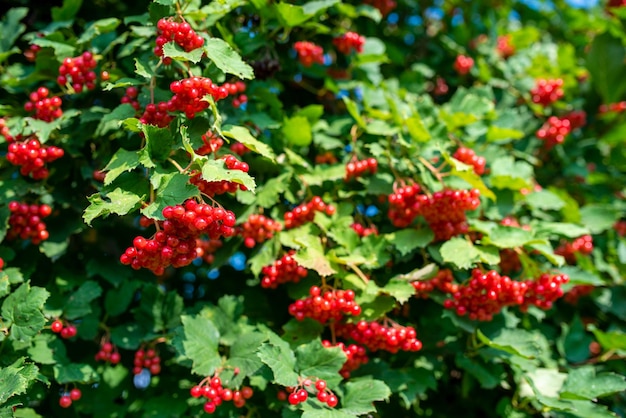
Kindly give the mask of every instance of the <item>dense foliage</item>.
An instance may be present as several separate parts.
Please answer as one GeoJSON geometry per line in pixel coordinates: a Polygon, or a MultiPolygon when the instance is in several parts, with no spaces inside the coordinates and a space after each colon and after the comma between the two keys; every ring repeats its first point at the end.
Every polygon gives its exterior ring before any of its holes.
{"type": "Polygon", "coordinates": [[[97,1],[65,0],[55,7],[12,1],[0,20],[0,416],[178,417],[183,416],[344,418],[361,416],[626,417],[626,297],[623,275],[626,270],[626,37],[624,1],[516,2],[507,1],[321,0],[293,3],[264,0],[211,0],[97,1]]]}

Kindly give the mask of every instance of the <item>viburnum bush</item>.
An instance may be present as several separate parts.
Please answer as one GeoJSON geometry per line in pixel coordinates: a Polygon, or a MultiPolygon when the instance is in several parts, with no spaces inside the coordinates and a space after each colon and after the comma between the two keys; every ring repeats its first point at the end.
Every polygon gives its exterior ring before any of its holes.
{"type": "Polygon", "coordinates": [[[437,2],[333,0],[291,2],[170,0],[29,2],[3,1],[0,29],[0,416],[7,417],[294,417],[313,418],[386,417],[626,417],[626,145],[626,8],[623,1],[479,2],[456,0],[437,2]]]}

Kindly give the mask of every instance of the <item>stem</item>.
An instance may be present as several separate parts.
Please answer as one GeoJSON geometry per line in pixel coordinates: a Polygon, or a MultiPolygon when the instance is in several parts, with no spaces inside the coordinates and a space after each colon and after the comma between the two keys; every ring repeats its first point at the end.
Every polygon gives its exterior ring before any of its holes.
{"type": "Polygon", "coordinates": [[[363,272],[359,267],[352,263],[349,263],[348,266],[349,267],[367,284],[369,281],[369,279],[363,272]]]}
{"type": "Polygon", "coordinates": [[[428,168],[435,177],[443,184],[443,179],[441,174],[438,169],[434,167],[431,163],[421,156],[417,157],[421,163],[427,168],[428,168]]]}
{"type": "MultiPolygon", "coordinates": [[[[187,171],[187,169],[183,169],[175,160],[170,157],[166,160],[168,161],[177,168],[180,173],[183,174],[187,171]]],[[[189,167],[190,166],[186,167],[189,168],[189,167]]]]}

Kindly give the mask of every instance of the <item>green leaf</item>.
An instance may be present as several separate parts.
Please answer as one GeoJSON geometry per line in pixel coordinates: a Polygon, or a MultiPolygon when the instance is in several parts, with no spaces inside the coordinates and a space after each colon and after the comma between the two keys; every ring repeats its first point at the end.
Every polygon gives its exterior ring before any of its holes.
{"type": "Polygon", "coordinates": [[[501,383],[501,376],[494,374],[492,370],[491,370],[479,361],[479,358],[473,359],[461,353],[456,353],[455,362],[458,367],[463,369],[479,381],[482,388],[489,389],[494,389],[501,383]]]}
{"type": "Polygon", "coordinates": [[[298,375],[295,371],[296,356],[287,343],[273,333],[269,335],[269,342],[263,344],[258,350],[257,355],[261,360],[265,364],[272,370],[274,377],[274,382],[283,386],[295,386],[298,381],[298,375]]]}
{"type": "Polygon", "coordinates": [[[555,194],[547,190],[541,190],[536,192],[530,193],[524,197],[529,206],[534,209],[545,210],[560,210],[565,206],[565,202],[561,198],[555,194]]]}
{"type": "Polygon", "coordinates": [[[589,345],[593,340],[590,334],[586,332],[579,315],[577,314],[569,324],[563,324],[562,327],[564,329],[563,342],[563,346],[566,358],[569,362],[574,363],[582,362],[588,359],[590,355],[589,349],[589,345]]]}
{"type": "Polygon", "coordinates": [[[125,103],[116,107],[109,113],[102,117],[95,131],[94,136],[99,137],[104,136],[110,132],[119,130],[123,121],[127,119],[132,118],[136,115],[136,111],[131,104],[125,103]]]}
{"type": "Polygon", "coordinates": [[[104,199],[100,194],[95,194],[88,197],[90,204],[85,210],[83,214],[83,219],[86,224],[90,225],[95,218],[103,216],[105,217],[112,213],[122,216],[138,208],[145,196],[140,196],[130,191],[124,190],[119,187],[104,195],[104,199]]]}
{"type": "Polygon", "coordinates": [[[49,365],[59,363],[68,363],[69,361],[66,354],[66,349],[64,343],[56,335],[50,334],[39,334],[32,340],[32,346],[28,349],[28,353],[32,360],[37,363],[49,365]]]}
{"type": "Polygon", "coordinates": [[[361,128],[366,129],[367,125],[361,116],[360,112],[356,103],[347,97],[343,97],[342,99],[347,109],[350,114],[361,128]]]}
{"type": "Polygon", "coordinates": [[[282,132],[287,142],[288,143],[297,146],[307,146],[311,143],[313,138],[310,124],[308,119],[303,116],[294,116],[294,117],[286,119],[283,122],[282,132]]]}
{"type": "Polygon", "coordinates": [[[626,390],[626,378],[615,373],[607,372],[596,374],[596,369],[592,366],[585,366],[568,371],[568,376],[560,392],[561,398],[570,399],[585,399],[594,400],[595,398],[602,397],[626,390]]]}
{"type": "Polygon", "coordinates": [[[54,364],[54,377],[56,382],[60,384],[73,383],[77,383],[90,384],[99,381],[99,376],[96,370],[91,366],[87,364],[71,363],[67,364],[54,364]]]}
{"type": "Polygon", "coordinates": [[[30,385],[36,378],[39,370],[34,364],[25,364],[26,357],[22,357],[11,364],[11,365],[0,368],[0,405],[4,404],[9,398],[15,395],[19,395],[25,393],[30,385]]]}
{"type": "Polygon", "coordinates": [[[534,238],[532,232],[521,228],[498,225],[490,231],[488,236],[482,239],[481,241],[486,244],[490,244],[500,248],[510,248],[521,247],[531,242],[541,243],[542,241],[534,238]]]}
{"type": "Polygon", "coordinates": [[[256,185],[253,178],[249,174],[239,170],[231,170],[226,168],[222,159],[214,160],[208,160],[202,164],[202,178],[207,181],[228,181],[243,185],[250,191],[254,192],[256,185]]]}
{"type": "Polygon", "coordinates": [[[481,341],[490,347],[504,351],[508,353],[526,358],[535,358],[541,355],[544,350],[547,346],[547,341],[541,332],[533,332],[521,329],[501,329],[495,332],[488,337],[479,329],[477,329],[477,336],[481,341]]]}
{"type": "Polygon", "coordinates": [[[394,277],[383,287],[382,287],[380,291],[391,296],[395,299],[401,304],[406,302],[415,295],[415,289],[412,284],[408,281],[404,279],[398,277],[394,277]]]}
{"type": "Polygon", "coordinates": [[[571,238],[576,238],[590,233],[590,229],[574,224],[568,223],[546,222],[531,222],[531,228],[534,232],[536,236],[549,238],[555,235],[571,238]]]}
{"type": "Polygon", "coordinates": [[[15,42],[26,29],[26,25],[22,23],[19,23],[22,19],[28,15],[28,8],[24,7],[16,7],[10,9],[3,14],[2,20],[0,23],[0,52],[5,52],[10,50],[13,46],[15,42]]]}
{"type": "Polygon", "coordinates": [[[182,61],[196,63],[200,62],[205,52],[202,48],[198,48],[193,50],[189,52],[184,51],[179,45],[172,41],[163,44],[163,57],[170,58],[178,61],[182,61]]]}
{"type": "Polygon", "coordinates": [[[439,250],[444,262],[450,263],[461,269],[468,269],[473,267],[480,259],[480,254],[471,242],[466,239],[458,237],[454,237],[444,243],[439,250]]]}
{"type": "Polygon", "coordinates": [[[250,332],[239,336],[239,337],[230,348],[230,355],[228,360],[228,364],[234,367],[238,367],[242,376],[249,376],[255,374],[263,365],[262,361],[256,354],[263,343],[267,341],[268,336],[260,332],[250,332]]]}
{"type": "Polygon", "coordinates": [[[619,331],[614,331],[604,332],[598,329],[593,325],[588,326],[588,330],[592,331],[598,342],[602,346],[604,350],[619,350],[626,351],[626,333],[619,331]]]}
{"type": "Polygon", "coordinates": [[[291,172],[287,172],[280,175],[280,176],[272,178],[265,182],[260,189],[257,190],[256,201],[258,205],[264,208],[270,208],[280,201],[280,194],[287,190],[291,179],[293,175],[291,172]]]}
{"type": "Polygon", "coordinates": [[[304,267],[315,271],[322,276],[329,276],[338,272],[331,266],[330,262],[324,253],[321,239],[316,237],[316,239],[306,243],[313,245],[304,246],[297,250],[297,251],[293,258],[295,259],[298,264],[304,267]]]}
{"type": "Polygon", "coordinates": [[[525,188],[531,188],[533,175],[533,167],[528,163],[524,161],[515,161],[513,157],[508,156],[497,158],[491,165],[491,183],[494,188],[518,190],[525,188]]]}
{"type": "Polygon", "coordinates": [[[136,151],[130,151],[120,148],[116,152],[103,170],[103,171],[107,171],[104,182],[105,186],[110,184],[121,174],[132,170],[140,165],[139,153],[136,151]]]}
{"type": "Polygon", "coordinates": [[[140,287],[140,283],[136,281],[124,281],[120,287],[115,289],[110,289],[106,294],[104,302],[105,309],[108,315],[113,316],[118,316],[125,312],[130,304],[135,294],[136,290],[140,287]]]}
{"type": "Polygon", "coordinates": [[[82,4],[82,0],[63,0],[63,4],[62,7],[52,7],[51,11],[52,19],[56,22],[73,20],[76,15],[80,9],[82,4]]]}
{"type": "Polygon", "coordinates": [[[524,137],[524,132],[519,130],[510,128],[502,127],[490,125],[487,130],[486,138],[488,142],[496,142],[506,140],[515,140],[520,139],[524,137]]]}
{"type": "Polygon", "coordinates": [[[496,198],[495,194],[486,186],[481,177],[475,173],[473,166],[461,162],[452,157],[447,152],[442,154],[446,161],[452,167],[451,175],[452,175],[465,181],[471,187],[478,190],[481,196],[484,196],[495,202],[496,198]]]}
{"type": "Polygon", "coordinates": [[[612,35],[607,31],[595,37],[591,43],[587,57],[587,66],[591,75],[592,82],[596,89],[602,97],[604,103],[612,103],[620,100],[626,90],[626,83],[624,82],[623,75],[626,71],[626,52],[622,41],[612,35]]]}
{"type": "Polygon", "coordinates": [[[434,234],[432,230],[428,228],[424,228],[422,229],[406,229],[386,234],[385,239],[397,249],[403,256],[408,254],[417,248],[425,248],[434,238],[434,234]]]}
{"type": "Polygon", "coordinates": [[[76,52],[76,48],[70,44],[55,41],[44,38],[35,38],[32,40],[32,44],[37,45],[43,48],[51,48],[54,52],[55,57],[60,60],[65,58],[74,56],[76,52]]]}
{"type": "Polygon", "coordinates": [[[621,213],[616,208],[609,206],[597,204],[589,204],[580,209],[581,220],[581,224],[586,226],[592,234],[598,234],[603,232],[612,228],[616,221],[619,220],[621,213]]]}
{"type": "Polygon", "coordinates": [[[64,310],[66,318],[70,320],[76,319],[86,315],[92,312],[90,304],[93,300],[99,297],[102,293],[102,288],[94,281],[85,281],[67,300],[64,305],[64,310]]]}
{"type": "Polygon", "coordinates": [[[228,138],[234,139],[242,143],[249,149],[275,162],[276,156],[270,147],[266,144],[258,140],[252,136],[247,128],[240,126],[225,125],[222,129],[222,134],[228,138]]]}
{"type": "Polygon", "coordinates": [[[208,312],[204,311],[195,316],[183,315],[181,319],[183,324],[184,336],[183,344],[185,356],[193,361],[192,372],[202,376],[208,376],[213,374],[216,368],[220,366],[221,362],[221,357],[218,351],[219,332],[210,319],[206,316],[208,312]]]}
{"type": "Polygon", "coordinates": [[[289,343],[291,347],[296,347],[302,344],[308,343],[318,338],[324,330],[324,326],[319,322],[310,318],[304,318],[304,320],[300,321],[293,318],[286,323],[282,328],[285,331],[281,338],[289,343]]]}
{"type": "Polygon", "coordinates": [[[28,342],[44,328],[46,321],[42,311],[44,303],[51,294],[45,289],[40,287],[31,287],[28,282],[23,284],[10,294],[4,301],[2,305],[1,312],[5,328],[10,326],[9,333],[9,339],[21,342],[28,342]]]}
{"type": "Polygon", "coordinates": [[[206,41],[203,49],[207,56],[219,69],[228,74],[232,74],[244,79],[254,79],[254,73],[252,67],[245,62],[237,52],[233,50],[231,46],[223,40],[218,38],[211,38],[206,41]]]}
{"type": "Polygon", "coordinates": [[[156,126],[145,124],[140,124],[141,131],[144,135],[148,152],[152,159],[158,161],[165,161],[170,156],[174,142],[175,142],[173,136],[168,128],[160,128],[156,126]]]}
{"type": "Polygon", "coordinates": [[[376,408],[373,402],[386,400],[390,397],[391,391],[387,385],[382,381],[368,378],[362,380],[350,381],[345,384],[345,392],[341,399],[342,403],[341,411],[351,413],[356,415],[360,415],[376,411],[376,408]]]}
{"type": "MultiPolygon", "coordinates": [[[[355,414],[347,413],[340,409],[329,409],[318,404],[314,404],[310,402],[306,402],[302,407],[303,412],[300,418],[355,418],[355,414]]],[[[282,418],[287,418],[284,414],[282,418]]]]}
{"type": "Polygon", "coordinates": [[[343,380],[339,372],[347,359],[346,355],[340,347],[334,347],[328,348],[323,346],[319,338],[306,344],[301,345],[295,350],[296,362],[295,366],[298,373],[304,377],[315,376],[326,381],[331,387],[343,380]]]}
{"type": "Polygon", "coordinates": [[[95,37],[115,30],[121,22],[121,20],[116,18],[106,18],[89,23],[77,41],[78,44],[84,44],[94,39],[95,37]]]}
{"type": "Polygon", "coordinates": [[[155,201],[141,210],[141,213],[149,218],[163,220],[164,218],[162,214],[163,209],[167,206],[181,205],[187,199],[198,196],[199,192],[197,188],[189,183],[189,176],[177,172],[163,175],[160,179],[156,192],[156,196],[155,201]]]}

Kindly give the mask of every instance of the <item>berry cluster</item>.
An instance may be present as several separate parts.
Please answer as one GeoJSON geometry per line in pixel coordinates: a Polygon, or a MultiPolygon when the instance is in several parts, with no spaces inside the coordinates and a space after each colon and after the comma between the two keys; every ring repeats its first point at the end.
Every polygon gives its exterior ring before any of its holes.
{"type": "Polygon", "coordinates": [[[372,157],[365,160],[354,160],[350,162],[346,165],[346,171],[344,179],[347,182],[351,180],[361,176],[366,173],[373,174],[377,173],[378,165],[378,161],[372,157]]]}
{"type": "Polygon", "coordinates": [[[574,110],[565,115],[565,118],[570,121],[570,125],[572,130],[577,129],[583,127],[586,123],[586,112],[583,110],[574,110]]]}
{"type": "Polygon", "coordinates": [[[59,398],[59,406],[63,408],[68,408],[72,405],[73,401],[77,401],[82,397],[82,393],[79,388],[75,388],[71,390],[72,391],[62,393],[64,394],[59,398]]]}
{"type": "Polygon", "coordinates": [[[284,214],[285,228],[289,229],[297,227],[313,220],[315,216],[315,212],[324,212],[329,216],[335,213],[335,207],[331,205],[327,205],[320,196],[314,196],[310,202],[301,204],[296,207],[292,210],[287,212],[284,214]]]}
{"type": "Polygon", "coordinates": [[[30,45],[29,45],[28,49],[24,51],[24,56],[28,62],[35,62],[37,54],[41,50],[41,46],[33,44],[32,44],[30,45]]]}
{"type": "Polygon", "coordinates": [[[323,346],[328,348],[337,346],[341,348],[348,358],[339,372],[344,379],[348,379],[352,371],[358,369],[361,365],[366,364],[369,360],[365,348],[354,344],[347,345],[341,342],[334,344],[327,340],[322,341],[323,346]]]}
{"type": "Polygon", "coordinates": [[[168,127],[170,123],[173,119],[173,116],[168,113],[168,106],[167,102],[162,101],[155,104],[151,103],[147,105],[143,113],[139,118],[140,122],[144,124],[156,126],[162,128],[168,127]]]}
{"type": "Polygon", "coordinates": [[[267,240],[272,238],[275,232],[282,230],[282,225],[272,219],[260,214],[251,214],[248,219],[237,228],[237,234],[241,236],[244,240],[244,245],[248,248],[252,248],[256,245],[262,243],[267,240]]]}
{"type": "Polygon", "coordinates": [[[64,155],[63,149],[55,146],[43,146],[37,138],[32,138],[19,142],[13,142],[9,144],[8,151],[6,155],[7,160],[12,164],[16,166],[20,166],[20,174],[24,176],[30,176],[36,180],[41,180],[49,177],[49,171],[45,166],[45,164],[56,160],[60,158],[64,155]]]}
{"type": "Polygon", "coordinates": [[[240,156],[242,156],[248,152],[250,152],[250,149],[246,147],[243,143],[238,142],[234,142],[230,145],[229,149],[234,153],[240,156]]]}
{"type": "Polygon", "coordinates": [[[175,81],[170,84],[170,90],[174,95],[167,103],[168,111],[172,112],[179,111],[184,112],[187,117],[191,119],[198,113],[205,110],[209,107],[209,102],[202,99],[207,95],[211,95],[215,102],[228,97],[228,90],[213,83],[210,78],[200,77],[191,77],[184,79],[175,81]]]}
{"type": "Polygon", "coordinates": [[[62,320],[58,319],[51,324],[51,329],[53,333],[60,334],[63,339],[69,339],[73,337],[77,334],[77,328],[72,324],[65,324],[62,320]]]}
{"type": "MultiPolygon", "coordinates": [[[[247,190],[246,186],[242,184],[225,180],[213,181],[204,180],[200,171],[195,170],[190,173],[190,183],[196,186],[204,195],[212,197],[213,196],[226,193],[234,193],[238,190],[247,190]]],[[[239,161],[234,155],[227,155],[221,158],[224,160],[226,168],[232,170],[237,170],[245,172],[249,172],[249,167],[247,163],[239,161]]]]}
{"type": "Polygon", "coordinates": [[[604,104],[600,105],[599,109],[599,113],[601,114],[612,113],[621,113],[625,111],[626,111],[626,101],[619,101],[621,102],[617,102],[608,104],[604,104]]]}
{"type": "Polygon", "coordinates": [[[329,290],[322,292],[319,286],[312,286],[309,291],[309,296],[305,298],[296,301],[289,306],[289,313],[299,321],[301,321],[308,317],[324,324],[330,320],[338,321],[342,319],[344,315],[350,315],[357,316],[361,314],[361,307],[354,301],[355,295],[353,290],[329,290]]]}
{"type": "Polygon", "coordinates": [[[238,81],[234,83],[224,83],[223,87],[227,89],[229,96],[233,96],[238,95],[238,96],[233,98],[232,103],[234,108],[239,108],[242,104],[247,103],[248,99],[244,93],[246,89],[246,84],[242,81],[238,81]]]}
{"type": "MultiPolygon", "coordinates": [[[[171,18],[161,18],[157,23],[157,32],[156,45],[154,49],[155,56],[163,57],[163,46],[167,43],[173,41],[187,52],[200,48],[204,45],[204,39],[194,31],[188,23],[184,21],[180,22],[176,22],[171,18]]],[[[168,57],[163,59],[163,63],[167,65],[171,64],[172,59],[168,57]]]]}
{"type": "Polygon", "coordinates": [[[434,193],[431,198],[423,195],[418,213],[423,216],[435,234],[435,241],[447,240],[454,236],[468,232],[468,227],[465,212],[476,209],[480,203],[478,189],[466,190],[457,190],[447,189],[434,193]]]}
{"type": "Polygon", "coordinates": [[[365,43],[365,38],[361,35],[355,32],[348,32],[332,40],[333,44],[337,49],[341,53],[345,55],[349,55],[353,50],[360,54],[363,51],[363,47],[365,43]]]}
{"type": "Polygon", "coordinates": [[[486,158],[475,155],[475,151],[470,148],[464,147],[459,147],[453,155],[454,158],[466,164],[474,167],[474,171],[477,175],[481,175],[485,173],[486,158]]]}
{"type": "Polygon", "coordinates": [[[149,348],[145,350],[141,348],[135,352],[133,363],[133,374],[137,375],[141,373],[144,369],[149,370],[151,375],[158,375],[161,371],[161,360],[157,352],[154,348],[149,348]]]}
{"type": "Polygon", "coordinates": [[[469,73],[474,64],[473,58],[463,55],[458,55],[455,60],[453,67],[456,72],[460,75],[464,75],[469,73]]]}
{"type": "Polygon", "coordinates": [[[474,269],[469,283],[457,286],[456,292],[453,293],[453,299],[448,299],[443,302],[446,309],[455,309],[457,315],[462,316],[467,315],[471,320],[490,321],[494,315],[500,312],[504,306],[521,305],[525,302],[525,295],[528,289],[528,284],[524,282],[513,281],[507,276],[502,276],[494,270],[492,270],[485,274],[480,269],[474,269]]]}
{"type": "Polygon", "coordinates": [[[562,144],[565,140],[566,136],[571,132],[572,128],[570,120],[564,117],[560,118],[552,115],[539,129],[536,133],[536,136],[545,142],[545,147],[549,149],[558,144],[562,144]]]}
{"type": "Polygon", "coordinates": [[[590,285],[577,285],[573,287],[563,295],[563,300],[568,303],[572,305],[576,305],[579,299],[592,293],[596,286],[590,285]]]}
{"type": "Polygon", "coordinates": [[[211,414],[225,401],[232,401],[235,408],[241,408],[246,405],[246,400],[253,396],[253,389],[248,386],[244,386],[239,390],[233,390],[222,386],[222,381],[218,376],[214,375],[213,377],[208,377],[204,379],[197,385],[193,386],[190,390],[190,395],[194,398],[204,397],[206,401],[203,408],[206,413],[211,414]]]}
{"type": "Polygon", "coordinates": [[[447,293],[454,293],[458,290],[458,285],[454,283],[454,278],[451,269],[442,269],[437,272],[436,276],[430,279],[421,281],[418,280],[411,282],[416,292],[416,296],[425,299],[429,297],[430,293],[437,289],[442,292],[447,293]]]}
{"type": "Polygon", "coordinates": [[[505,249],[501,249],[499,253],[500,257],[500,261],[499,265],[501,273],[508,275],[512,274],[521,270],[522,266],[521,261],[519,255],[515,250],[516,249],[507,248],[505,249]]]}
{"type": "Polygon", "coordinates": [[[613,228],[620,237],[622,237],[626,236],[626,220],[618,220],[613,226],[613,228]]]}
{"type": "MultiPolygon", "coordinates": [[[[288,387],[287,390],[289,392],[288,401],[290,405],[296,405],[305,402],[309,396],[309,392],[305,388],[313,385],[313,382],[309,379],[303,379],[300,385],[296,387],[288,387]]],[[[314,389],[316,390],[316,399],[332,408],[338,404],[338,399],[334,393],[328,389],[326,381],[321,379],[317,379],[314,385],[314,389]]]]}
{"type": "Polygon", "coordinates": [[[432,87],[432,92],[434,96],[442,96],[446,95],[449,91],[449,87],[444,78],[437,76],[435,79],[435,84],[433,88],[432,87]]]}
{"type": "Polygon", "coordinates": [[[63,113],[61,108],[62,102],[61,98],[57,96],[49,97],[49,90],[45,87],[40,87],[34,92],[30,93],[29,97],[29,101],[25,103],[24,108],[26,112],[35,112],[34,118],[48,122],[58,119],[63,113]]]}
{"type": "Polygon", "coordinates": [[[353,340],[358,344],[365,346],[368,350],[373,351],[383,350],[393,353],[400,351],[419,351],[422,347],[422,343],[416,337],[416,332],[414,328],[410,327],[405,327],[398,324],[393,324],[388,326],[375,321],[369,322],[362,320],[355,324],[336,324],[335,329],[337,337],[349,338],[353,340]]]}
{"type": "Polygon", "coordinates": [[[274,76],[276,72],[280,71],[281,69],[280,61],[271,57],[267,57],[253,62],[252,61],[251,65],[254,71],[255,79],[261,80],[265,80],[274,76]]]}
{"type": "Polygon", "coordinates": [[[49,238],[46,224],[41,220],[47,217],[51,214],[52,210],[50,206],[45,204],[38,205],[34,204],[21,203],[17,201],[11,201],[8,206],[10,213],[9,222],[9,229],[6,235],[6,240],[12,240],[18,238],[25,240],[29,240],[36,245],[49,238]]]}
{"type": "Polygon", "coordinates": [[[300,63],[306,67],[310,67],[313,63],[324,64],[324,52],[322,47],[311,42],[305,41],[299,41],[294,44],[294,48],[297,54],[300,63]]]}
{"type": "Polygon", "coordinates": [[[388,216],[394,226],[402,228],[409,226],[419,214],[420,208],[419,195],[420,197],[421,187],[416,184],[410,184],[396,189],[392,194],[387,197],[390,205],[388,213],[388,216]]]}
{"type": "Polygon", "coordinates": [[[315,156],[315,164],[334,164],[338,161],[336,156],[330,151],[326,151],[325,153],[319,154],[315,156]]]}
{"type": "Polygon", "coordinates": [[[352,222],[351,227],[360,237],[364,237],[370,235],[378,235],[378,230],[375,224],[368,227],[363,225],[364,224],[357,223],[353,223],[352,222]]]}
{"type": "Polygon", "coordinates": [[[207,264],[211,264],[215,261],[215,256],[214,254],[218,249],[222,247],[223,243],[220,239],[206,239],[196,238],[196,247],[197,257],[201,257],[207,264]]]}
{"type": "Polygon", "coordinates": [[[560,79],[537,79],[535,87],[531,89],[532,101],[543,106],[547,106],[553,103],[563,97],[564,93],[562,88],[563,84],[563,80],[559,78],[560,79]]]}
{"type": "Polygon", "coordinates": [[[535,280],[530,280],[526,281],[528,289],[524,297],[524,301],[520,309],[524,313],[531,304],[545,310],[550,309],[552,306],[554,301],[563,296],[564,292],[561,286],[569,281],[569,276],[562,274],[552,275],[545,273],[535,280]]]}
{"type": "Polygon", "coordinates": [[[115,365],[119,363],[121,359],[121,356],[115,345],[108,341],[104,341],[100,346],[100,350],[96,353],[94,357],[95,361],[101,361],[109,363],[115,365]]]}
{"type": "Polygon", "coordinates": [[[299,282],[302,278],[306,277],[308,273],[307,269],[297,264],[293,256],[295,254],[295,250],[291,250],[276,261],[272,265],[264,266],[261,271],[263,276],[261,280],[261,286],[264,288],[270,288],[275,289],[278,285],[291,282],[295,283],[299,282]]]}
{"type": "Polygon", "coordinates": [[[204,144],[194,152],[197,154],[202,156],[217,152],[224,144],[224,140],[211,131],[208,131],[200,136],[204,144]]]}
{"type": "Polygon", "coordinates": [[[129,104],[136,110],[140,110],[140,105],[137,99],[139,91],[136,86],[130,86],[125,89],[124,94],[120,100],[122,104],[129,104]]]}
{"type": "Polygon", "coordinates": [[[364,0],[363,3],[368,4],[374,7],[379,10],[383,18],[390,13],[398,6],[395,0],[364,0]]]}
{"type": "Polygon", "coordinates": [[[91,90],[95,88],[96,74],[93,70],[96,67],[97,63],[92,53],[86,50],[82,55],[72,58],[65,58],[58,70],[59,74],[57,78],[57,83],[62,86],[66,85],[69,82],[76,93],[81,93],[84,88],[91,90]]]}
{"type": "Polygon", "coordinates": [[[6,119],[2,118],[0,118],[0,134],[4,137],[7,142],[11,142],[15,141],[15,138],[10,134],[10,130],[7,124],[7,123],[6,119]]]}
{"type": "Polygon", "coordinates": [[[189,199],[182,205],[164,207],[162,214],[166,220],[159,224],[161,230],[155,233],[153,238],[149,239],[139,236],[134,239],[133,246],[128,248],[120,258],[122,264],[129,265],[134,269],[147,268],[157,275],[161,275],[168,266],[180,267],[190,264],[198,255],[197,240],[203,233],[212,239],[233,236],[236,219],[233,213],[220,207],[215,207],[189,199]]]}
{"type": "Polygon", "coordinates": [[[585,254],[590,254],[593,249],[593,241],[591,235],[585,235],[575,239],[573,242],[563,242],[554,252],[559,255],[563,256],[569,264],[576,264],[576,253],[585,254]]]}
{"type": "Polygon", "coordinates": [[[0,272],[4,267],[4,259],[0,258],[0,272]]]}
{"type": "Polygon", "coordinates": [[[515,48],[511,41],[511,35],[507,34],[508,35],[504,35],[498,36],[496,44],[496,50],[505,60],[515,54],[515,48]]]}

